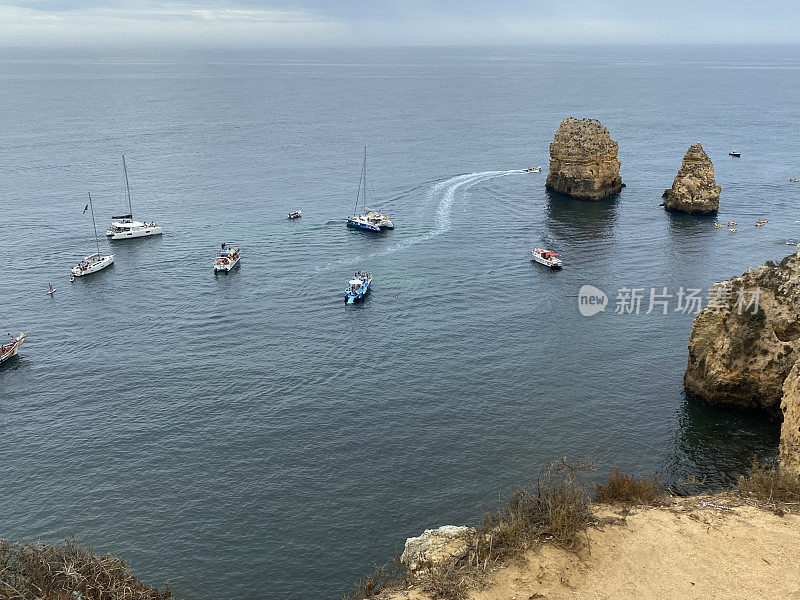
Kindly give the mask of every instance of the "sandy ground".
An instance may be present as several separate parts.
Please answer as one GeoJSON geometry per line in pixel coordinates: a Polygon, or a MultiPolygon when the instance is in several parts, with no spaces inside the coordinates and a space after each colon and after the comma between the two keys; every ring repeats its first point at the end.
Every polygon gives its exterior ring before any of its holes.
{"type": "MultiPolygon", "coordinates": [[[[494,600],[573,599],[588,600],[739,599],[800,600],[800,515],[789,512],[781,516],[764,509],[734,503],[732,499],[718,496],[713,498],[683,498],[671,500],[666,507],[633,509],[622,524],[607,525],[589,530],[589,547],[577,555],[548,546],[498,568],[489,587],[471,592],[470,600],[494,600]],[[731,507],[729,511],[702,505],[699,501],[709,501],[731,507]]],[[[424,600],[427,596],[412,589],[392,596],[393,600],[424,600]]],[[[596,511],[601,518],[621,513],[619,509],[600,507],[596,511]]]]}

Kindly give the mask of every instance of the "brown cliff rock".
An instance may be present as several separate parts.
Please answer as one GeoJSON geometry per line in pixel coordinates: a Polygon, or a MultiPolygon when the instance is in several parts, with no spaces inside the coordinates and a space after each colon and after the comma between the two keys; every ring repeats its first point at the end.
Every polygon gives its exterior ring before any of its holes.
{"type": "Polygon", "coordinates": [[[718,211],[721,187],[716,184],[713,164],[699,142],[691,145],[684,158],[681,166],[671,188],[666,190],[663,195],[664,201],[665,210],[693,214],[712,214],[718,211]]]}
{"type": "Polygon", "coordinates": [[[599,121],[592,119],[577,119],[570,117],[562,121],[550,146],[550,167],[546,184],[546,189],[576,198],[591,200],[600,200],[619,192],[623,186],[619,173],[620,163],[617,157],[618,151],[618,143],[612,140],[608,131],[599,121]]]}
{"type": "Polygon", "coordinates": [[[719,300],[711,300],[695,319],[689,341],[689,357],[684,379],[685,389],[710,404],[729,407],[760,408],[778,415],[785,380],[800,356],[800,252],[785,257],[779,266],[769,262],[736,278],[715,285],[715,294],[721,294],[719,300]],[[753,298],[754,294],[758,294],[758,310],[753,313],[754,305],[746,306],[753,298]]]}
{"type": "Polygon", "coordinates": [[[779,454],[779,463],[781,468],[790,471],[800,474],[800,362],[797,362],[785,380],[783,388],[783,397],[781,403],[783,419],[781,430],[779,454]]]}

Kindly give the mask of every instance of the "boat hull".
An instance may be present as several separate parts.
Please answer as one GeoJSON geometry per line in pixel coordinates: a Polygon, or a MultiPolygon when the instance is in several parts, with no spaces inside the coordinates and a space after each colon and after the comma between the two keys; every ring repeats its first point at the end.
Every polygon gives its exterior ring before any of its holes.
{"type": "Polygon", "coordinates": [[[382,230],[379,226],[350,219],[347,219],[347,226],[356,229],[373,232],[379,232],[382,230]]]}
{"type": "Polygon", "coordinates": [[[153,236],[162,234],[163,230],[159,225],[154,227],[147,227],[140,229],[136,229],[128,231],[119,232],[115,232],[112,230],[107,230],[106,235],[113,240],[119,240],[136,238],[153,236]]]}
{"type": "Polygon", "coordinates": [[[70,269],[71,276],[76,277],[80,277],[98,272],[106,268],[114,263],[114,254],[102,257],[99,261],[95,262],[83,269],[76,265],[72,266],[70,269]]]}

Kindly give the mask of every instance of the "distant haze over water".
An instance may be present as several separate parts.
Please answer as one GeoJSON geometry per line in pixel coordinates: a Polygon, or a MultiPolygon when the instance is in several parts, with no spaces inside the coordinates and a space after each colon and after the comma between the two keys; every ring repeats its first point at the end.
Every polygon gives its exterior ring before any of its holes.
{"type": "Polygon", "coordinates": [[[5,253],[0,330],[30,334],[18,358],[0,367],[0,538],[56,541],[64,535],[122,556],[151,584],[171,581],[184,599],[338,598],[370,564],[388,559],[407,537],[429,527],[472,522],[515,482],[534,479],[541,468],[561,455],[595,460],[600,476],[612,465],[633,473],[660,473],[669,483],[693,474],[712,487],[729,483],[756,457],[776,455],[777,425],[759,416],[712,410],[685,398],[682,385],[691,314],[614,315],[618,288],[703,288],[797,249],[800,187],[787,179],[800,176],[800,55],[795,47],[727,48],[557,47],[225,52],[154,55],[7,53],[0,62],[0,237],[5,253]],[[589,204],[549,195],[544,190],[550,140],[566,116],[599,118],[618,143],[625,188],[617,198],[589,204]],[[700,141],[713,162],[722,193],[719,221],[740,221],[737,234],[714,228],[714,219],[669,215],[658,206],[690,143],[700,141]],[[125,207],[121,160],[127,159],[135,214],[164,226],[163,237],[111,244],[117,264],[103,272],[69,284],[66,266],[94,250],[90,218],[82,212],[90,190],[101,230],[125,207]],[[354,206],[364,144],[368,146],[368,204],[391,215],[397,228],[378,237],[344,228],[354,206]],[[345,307],[343,289],[356,268],[372,272],[374,291],[362,306],[345,307]],[[212,255],[223,240],[242,247],[242,266],[227,276],[213,276],[212,255]],[[585,284],[608,294],[606,311],[582,317],[577,296],[585,284]],[[534,246],[560,251],[566,267],[553,273],[529,261],[534,246]],[[517,171],[530,165],[545,165],[538,175],[517,171]],[[44,296],[48,281],[58,288],[54,298],[44,296]],[[294,208],[304,211],[301,220],[285,219],[294,208]]]}

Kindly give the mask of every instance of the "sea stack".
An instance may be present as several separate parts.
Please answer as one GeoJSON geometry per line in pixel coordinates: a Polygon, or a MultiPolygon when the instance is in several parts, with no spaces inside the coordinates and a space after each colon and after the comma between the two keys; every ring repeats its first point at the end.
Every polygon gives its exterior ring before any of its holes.
{"type": "Polygon", "coordinates": [[[718,209],[721,187],[716,184],[713,164],[700,143],[692,144],[685,155],[681,166],[671,188],[666,190],[663,195],[665,201],[664,206],[666,210],[700,215],[716,213],[718,209]]]}
{"type": "Polygon", "coordinates": [[[600,122],[594,119],[577,119],[570,117],[563,120],[558,129],[550,146],[550,167],[545,188],[574,198],[597,201],[619,193],[623,186],[619,173],[620,163],[617,157],[618,145],[616,141],[612,140],[608,131],[600,122]]]}
{"type": "Polygon", "coordinates": [[[787,378],[800,358],[800,252],[787,256],[778,266],[770,261],[735,278],[714,285],[709,304],[696,316],[688,343],[689,355],[684,381],[685,389],[709,404],[726,407],[763,409],[779,417],[787,378]]]}

